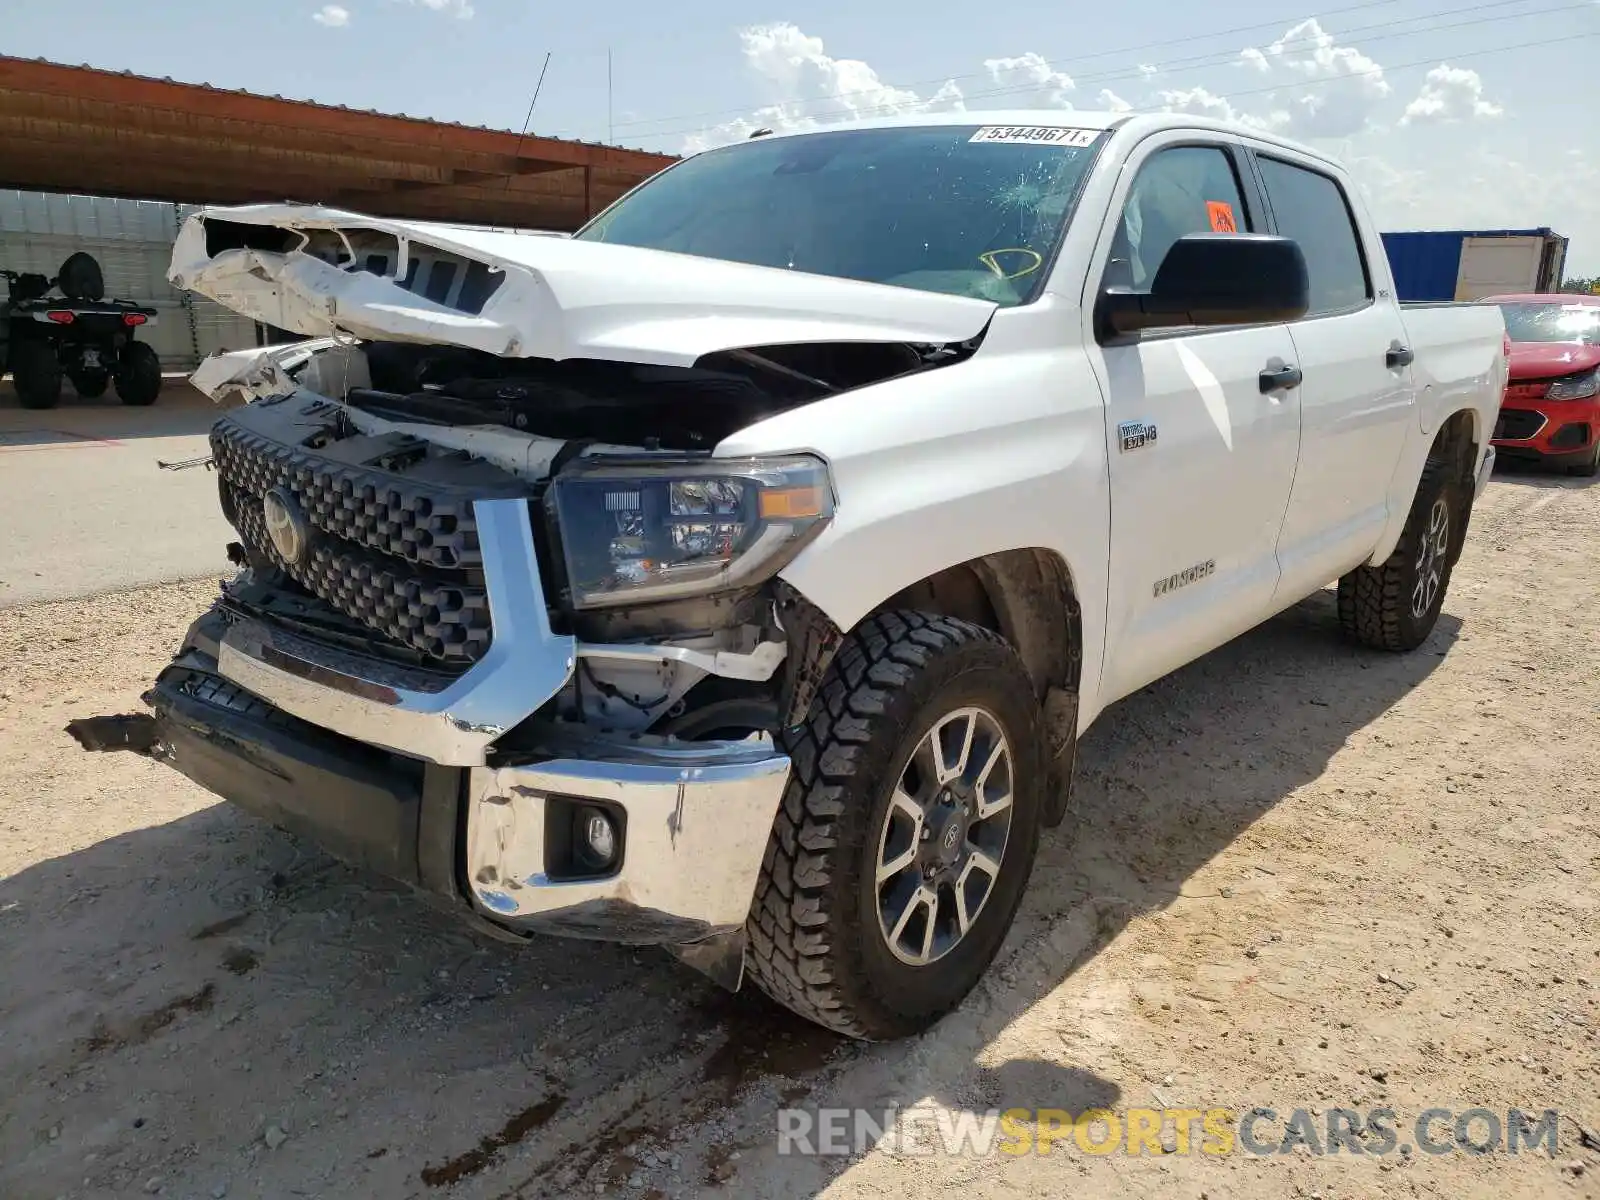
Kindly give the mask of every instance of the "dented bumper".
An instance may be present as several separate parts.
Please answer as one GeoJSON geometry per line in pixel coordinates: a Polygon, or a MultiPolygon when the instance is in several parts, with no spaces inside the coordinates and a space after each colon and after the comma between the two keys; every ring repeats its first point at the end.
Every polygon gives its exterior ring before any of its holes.
{"type": "Polygon", "coordinates": [[[214,610],[194,623],[182,650],[145,697],[155,716],[146,737],[127,736],[94,749],[142,749],[208,790],[349,862],[411,886],[501,934],[543,933],[673,948],[724,940],[716,964],[694,963],[736,983],[743,925],[790,763],[764,741],[684,743],[573,732],[552,736],[546,750],[517,765],[467,767],[423,761],[312,724],[262,699],[219,671],[216,660],[229,643],[230,623],[214,610]],[[616,855],[608,870],[586,873],[574,865],[572,813],[593,810],[611,815],[618,833],[616,855]]]}

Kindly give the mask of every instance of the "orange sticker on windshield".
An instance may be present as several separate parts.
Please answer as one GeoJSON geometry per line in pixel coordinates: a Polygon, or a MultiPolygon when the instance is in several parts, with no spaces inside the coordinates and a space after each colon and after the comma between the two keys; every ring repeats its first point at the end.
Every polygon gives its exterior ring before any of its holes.
{"type": "Polygon", "coordinates": [[[1206,206],[1212,231],[1222,233],[1234,233],[1238,231],[1233,208],[1229,203],[1216,201],[1207,201],[1206,206]]]}

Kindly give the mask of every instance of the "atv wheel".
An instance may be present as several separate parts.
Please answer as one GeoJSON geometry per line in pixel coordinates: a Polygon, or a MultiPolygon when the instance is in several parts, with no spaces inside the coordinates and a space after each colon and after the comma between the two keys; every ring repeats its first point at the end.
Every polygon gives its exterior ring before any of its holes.
{"type": "Polygon", "coordinates": [[[130,342],[125,348],[115,375],[115,384],[118,395],[124,405],[135,406],[147,406],[154,403],[162,387],[162,374],[158,355],[150,345],[140,342],[130,342]]]}
{"type": "Polygon", "coordinates": [[[763,991],[801,1016],[847,1035],[876,1041],[919,1033],[958,1005],[979,982],[1009,930],[1035,859],[1047,766],[1030,677],[1013,649],[989,631],[959,620],[899,610],[871,618],[847,638],[830,667],[804,724],[789,741],[793,769],[769,844],[748,925],[750,975],[763,991]]]}
{"type": "Polygon", "coordinates": [[[1440,459],[1428,460],[1399,543],[1381,566],[1363,565],[1339,579],[1337,596],[1338,618],[1346,634],[1365,646],[1393,651],[1409,651],[1421,645],[1435,627],[1463,541],[1471,504],[1456,474],[1457,464],[1440,459]]]}
{"type": "Polygon", "coordinates": [[[95,399],[103,396],[110,382],[110,376],[106,371],[79,371],[68,376],[78,396],[85,399],[95,399]]]}
{"type": "Polygon", "coordinates": [[[24,408],[40,410],[53,408],[59,403],[62,379],[62,371],[55,347],[47,342],[30,340],[14,344],[11,353],[11,365],[15,389],[21,404],[24,408]]]}

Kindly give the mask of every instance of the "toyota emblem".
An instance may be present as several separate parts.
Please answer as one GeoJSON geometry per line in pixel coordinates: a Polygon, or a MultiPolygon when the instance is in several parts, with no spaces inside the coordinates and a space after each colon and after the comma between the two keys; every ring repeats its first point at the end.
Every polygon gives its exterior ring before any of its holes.
{"type": "Polygon", "coordinates": [[[291,495],[284,488],[278,487],[268,492],[263,499],[263,513],[269,538],[280,557],[290,566],[299,564],[306,554],[310,543],[310,527],[304,515],[291,495]]]}

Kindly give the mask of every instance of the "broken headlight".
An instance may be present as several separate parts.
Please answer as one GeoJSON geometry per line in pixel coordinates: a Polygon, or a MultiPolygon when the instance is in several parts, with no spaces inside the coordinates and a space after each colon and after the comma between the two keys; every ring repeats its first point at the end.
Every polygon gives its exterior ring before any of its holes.
{"type": "Polygon", "coordinates": [[[759,583],[781,569],[833,516],[833,493],[826,465],[811,456],[791,456],[734,460],[606,457],[576,460],[557,476],[547,496],[559,528],[571,605],[580,609],[648,603],[701,595],[759,583]]]}

